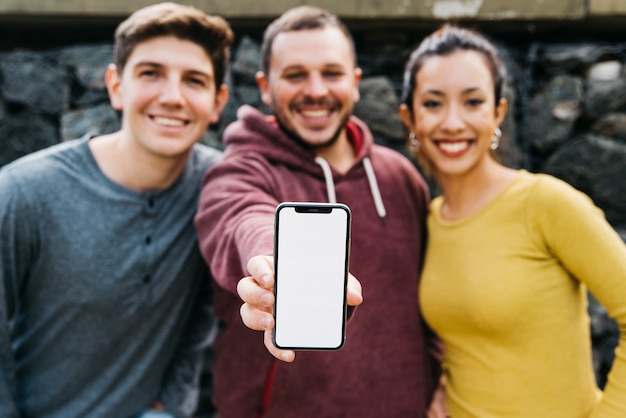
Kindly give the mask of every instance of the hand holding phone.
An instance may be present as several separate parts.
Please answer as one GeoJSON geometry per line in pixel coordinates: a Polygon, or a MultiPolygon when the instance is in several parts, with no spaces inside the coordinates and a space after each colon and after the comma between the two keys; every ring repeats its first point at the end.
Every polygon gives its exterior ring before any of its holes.
{"type": "Polygon", "coordinates": [[[274,251],[275,273],[275,298],[274,313],[275,325],[272,337],[275,346],[282,349],[312,349],[329,350],[342,348],[345,338],[346,308],[346,290],[348,275],[351,213],[348,207],[342,204],[314,203],[288,203],[279,204],[275,213],[275,247],[274,251]]]}
{"type": "MultiPolygon", "coordinates": [[[[272,337],[275,322],[273,313],[274,301],[274,260],[273,256],[258,255],[251,258],[247,264],[247,270],[250,275],[242,278],[239,282],[237,288],[238,294],[244,303],[240,309],[241,319],[246,326],[253,330],[264,331],[264,344],[269,352],[277,359],[287,362],[295,361],[295,354],[293,350],[277,348],[274,343],[272,337]],[[267,291],[272,293],[271,304],[267,300],[267,291]]],[[[363,301],[362,289],[359,280],[349,273],[348,279],[346,299],[348,307],[355,307],[360,305],[363,301]]]]}

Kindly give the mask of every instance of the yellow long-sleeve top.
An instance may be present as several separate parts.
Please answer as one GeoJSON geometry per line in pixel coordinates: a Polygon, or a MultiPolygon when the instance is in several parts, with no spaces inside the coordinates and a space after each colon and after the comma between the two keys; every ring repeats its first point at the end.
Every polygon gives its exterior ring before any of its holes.
{"type": "Polygon", "coordinates": [[[452,418],[530,418],[626,418],[626,246],[588,197],[561,181],[550,176],[522,171],[514,181],[482,211],[461,221],[449,222],[441,218],[442,197],[432,200],[428,222],[429,240],[419,296],[425,319],[441,338],[445,346],[444,359],[448,408],[452,418]],[[615,360],[603,395],[597,387],[593,376],[586,287],[619,323],[621,336],[615,360]]]}

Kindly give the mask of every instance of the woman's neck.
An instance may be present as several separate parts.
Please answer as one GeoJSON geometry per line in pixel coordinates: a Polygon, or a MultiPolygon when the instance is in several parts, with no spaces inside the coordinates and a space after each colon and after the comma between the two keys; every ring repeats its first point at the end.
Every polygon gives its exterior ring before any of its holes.
{"type": "Polygon", "coordinates": [[[444,202],[441,209],[441,216],[445,219],[451,221],[461,220],[473,215],[483,209],[491,202],[516,178],[518,171],[504,166],[489,158],[485,163],[478,166],[469,172],[458,175],[437,175],[437,181],[443,193],[444,202]]]}

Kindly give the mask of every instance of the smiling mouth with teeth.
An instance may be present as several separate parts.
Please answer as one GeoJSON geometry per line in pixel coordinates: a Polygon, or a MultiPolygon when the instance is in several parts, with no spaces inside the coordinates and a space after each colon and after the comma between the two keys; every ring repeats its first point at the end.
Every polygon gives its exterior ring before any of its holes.
{"type": "Polygon", "coordinates": [[[452,154],[456,154],[464,151],[470,147],[472,141],[435,141],[435,143],[438,148],[446,153],[452,154]]]}
{"type": "Polygon", "coordinates": [[[306,117],[313,118],[318,118],[325,117],[330,114],[330,111],[326,109],[322,109],[318,110],[304,110],[300,113],[306,117]]]}
{"type": "Polygon", "coordinates": [[[164,117],[158,117],[156,116],[152,119],[157,123],[163,125],[176,127],[177,126],[183,126],[187,123],[184,120],[168,118],[164,117]]]}

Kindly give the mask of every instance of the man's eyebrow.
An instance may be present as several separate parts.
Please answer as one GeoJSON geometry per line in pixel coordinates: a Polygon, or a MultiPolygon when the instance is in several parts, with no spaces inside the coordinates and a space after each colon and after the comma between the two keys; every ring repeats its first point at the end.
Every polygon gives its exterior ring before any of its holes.
{"type": "MultiPolygon", "coordinates": [[[[185,74],[192,74],[197,76],[201,76],[210,79],[214,79],[214,73],[201,70],[193,69],[189,69],[184,71],[185,74]]],[[[148,61],[142,61],[135,64],[133,68],[149,67],[162,68],[167,67],[163,64],[158,62],[148,61]]]]}
{"type": "Polygon", "coordinates": [[[206,71],[190,69],[190,70],[185,71],[184,73],[203,77],[208,79],[212,79],[214,78],[214,74],[206,71]]]}
{"type": "Polygon", "coordinates": [[[135,64],[134,67],[149,66],[159,67],[163,67],[163,64],[157,63],[159,62],[145,61],[140,61],[135,64]]]}

